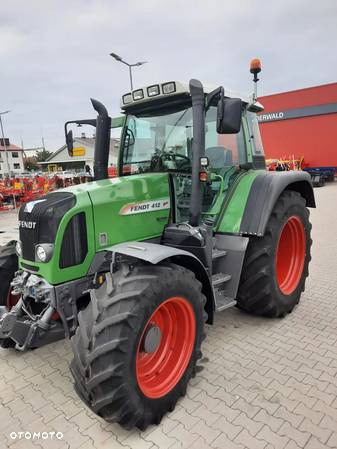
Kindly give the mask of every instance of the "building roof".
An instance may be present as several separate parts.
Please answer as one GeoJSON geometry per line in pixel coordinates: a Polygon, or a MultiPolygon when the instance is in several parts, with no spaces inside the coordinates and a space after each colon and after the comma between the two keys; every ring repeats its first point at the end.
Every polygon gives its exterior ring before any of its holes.
{"type": "MultiPolygon", "coordinates": [[[[43,162],[40,164],[66,163],[64,162],[86,162],[94,159],[94,153],[95,139],[87,137],[83,138],[79,137],[74,137],[74,147],[85,147],[85,155],[79,156],[69,156],[66,144],[64,145],[56,151],[43,162]]],[[[118,152],[119,144],[119,139],[115,138],[111,138],[110,143],[110,156],[114,155],[118,152]]]]}
{"type": "MultiPolygon", "coordinates": [[[[7,152],[8,151],[24,151],[24,150],[16,145],[12,144],[8,144],[10,145],[6,145],[7,152]]],[[[2,139],[0,139],[0,151],[5,151],[5,147],[2,145],[1,144],[2,139]]]]}
{"type": "Polygon", "coordinates": [[[259,98],[265,107],[265,111],[274,111],[307,107],[317,105],[330,104],[337,103],[337,83],[332,83],[309,87],[301,89],[276,93],[259,97],[259,98]]]}
{"type": "Polygon", "coordinates": [[[283,95],[289,93],[294,93],[310,91],[319,90],[330,90],[328,91],[335,90],[337,87],[337,82],[330,82],[332,83],[328,83],[311,86],[284,91],[281,91],[273,93],[263,95],[259,96],[259,98],[263,98],[273,96],[279,95],[283,95]]]}

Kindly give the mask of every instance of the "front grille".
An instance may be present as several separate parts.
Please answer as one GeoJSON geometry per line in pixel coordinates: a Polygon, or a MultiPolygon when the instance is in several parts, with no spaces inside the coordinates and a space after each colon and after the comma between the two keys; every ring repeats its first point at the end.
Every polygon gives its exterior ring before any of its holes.
{"type": "Polygon", "coordinates": [[[64,268],[72,266],[77,265],[83,262],[86,256],[88,250],[87,241],[87,237],[86,222],[85,213],[81,212],[71,218],[71,219],[67,225],[63,238],[61,249],[60,260],[59,264],[60,268],[64,268]]]}
{"type": "Polygon", "coordinates": [[[21,266],[26,269],[34,272],[38,272],[39,271],[39,267],[34,266],[21,262],[21,266]]]}
{"type": "Polygon", "coordinates": [[[21,207],[19,213],[19,220],[20,238],[22,245],[23,258],[27,260],[35,261],[35,245],[39,243],[54,243],[60,222],[66,212],[74,206],[76,202],[76,198],[72,193],[66,192],[55,192],[42,197],[35,201],[26,204],[21,207]]]}

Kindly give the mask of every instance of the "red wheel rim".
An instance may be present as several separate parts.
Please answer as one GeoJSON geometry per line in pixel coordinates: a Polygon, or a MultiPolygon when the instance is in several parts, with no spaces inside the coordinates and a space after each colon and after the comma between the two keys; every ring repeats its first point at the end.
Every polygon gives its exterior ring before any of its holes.
{"type": "Polygon", "coordinates": [[[282,228],[276,252],[276,273],[278,286],[282,293],[289,296],[297,287],[302,275],[304,265],[306,250],[306,242],[304,225],[298,216],[290,216],[282,228]]]}
{"type": "Polygon", "coordinates": [[[172,297],[163,302],[154,312],[148,321],[141,336],[138,346],[136,360],[136,374],[139,387],[145,396],[152,398],[159,398],[169,393],[176,385],[183,375],[189,363],[194,346],[196,331],[196,321],[194,312],[190,303],[182,297],[172,297]],[[144,337],[149,326],[154,325],[160,328],[161,336],[160,343],[155,351],[151,353],[147,353],[142,349],[144,337]]]}

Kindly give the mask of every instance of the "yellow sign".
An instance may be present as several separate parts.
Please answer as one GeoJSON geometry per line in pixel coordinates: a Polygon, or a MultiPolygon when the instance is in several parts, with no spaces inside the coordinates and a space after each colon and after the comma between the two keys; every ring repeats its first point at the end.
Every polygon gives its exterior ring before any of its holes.
{"type": "Polygon", "coordinates": [[[83,147],[74,147],[73,150],[73,156],[84,156],[85,154],[85,148],[83,147]]]}
{"type": "Polygon", "coordinates": [[[52,172],[56,172],[58,168],[57,164],[48,164],[48,171],[52,172]]]}

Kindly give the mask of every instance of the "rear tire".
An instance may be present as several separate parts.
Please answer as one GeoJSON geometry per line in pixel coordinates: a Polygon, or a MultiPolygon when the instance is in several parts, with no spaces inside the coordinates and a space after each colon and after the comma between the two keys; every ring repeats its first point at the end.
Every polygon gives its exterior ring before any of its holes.
{"type": "Polygon", "coordinates": [[[204,315],[203,308],[206,300],[201,291],[201,286],[192,272],[174,264],[167,264],[159,266],[139,265],[130,270],[127,266],[112,275],[108,272],[104,283],[99,289],[91,291],[91,300],[85,310],[79,312],[78,318],[79,324],[72,341],[74,358],[70,366],[75,382],[75,389],[83,401],[97,414],[109,422],[116,422],[128,429],[136,426],[143,430],[150,424],[158,424],[165,412],[173,410],[179,397],[185,395],[189,379],[194,375],[197,359],[201,357],[200,347],[204,332],[204,315]],[[149,330],[155,323],[159,326],[161,333],[160,343],[149,351],[144,347],[155,343],[155,339],[150,343],[146,341],[149,330]]]}
{"type": "Polygon", "coordinates": [[[299,193],[292,191],[284,191],[279,198],[272,212],[263,237],[251,237],[248,246],[242,271],[239,288],[237,302],[238,307],[252,314],[271,317],[282,317],[291,312],[300,299],[301,294],[305,288],[305,281],[308,274],[308,266],[311,259],[310,251],[312,242],[310,234],[311,226],[309,219],[309,212],[305,205],[305,200],[299,193]]]}

